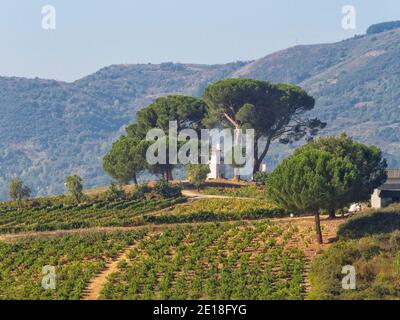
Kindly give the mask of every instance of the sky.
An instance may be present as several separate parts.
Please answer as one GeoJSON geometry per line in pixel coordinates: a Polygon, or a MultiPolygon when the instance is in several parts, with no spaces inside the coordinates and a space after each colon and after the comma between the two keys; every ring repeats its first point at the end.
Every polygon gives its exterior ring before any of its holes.
{"type": "Polygon", "coordinates": [[[400,20],[400,0],[195,0],[30,0],[0,0],[0,76],[15,76],[73,81],[112,64],[154,63],[171,62],[213,64],[253,60],[297,44],[307,44],[333,42],[364,33],[368,26],[378,22],[400,20]],[[351,4],[356,10],[356,28],[347,30],[342,27],[343,14],[342,7],[351,4]],[[46,4],[55,8],[55,20],[48,19],[48,12],[41,13],[46,4]],[[47,30],[43,27],[43,19],[46,24],[55,21],[55,29],[47,30]]]}

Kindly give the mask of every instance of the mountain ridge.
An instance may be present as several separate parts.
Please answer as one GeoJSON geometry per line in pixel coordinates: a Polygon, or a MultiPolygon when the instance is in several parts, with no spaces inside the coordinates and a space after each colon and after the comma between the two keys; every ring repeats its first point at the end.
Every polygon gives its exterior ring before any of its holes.
{"type": "MultiPolygon", "coordinates": [[[[345,131],[360,141],[381,146],[393,167],[400,165],[397,155],[400,149],[400,90],[400,29],[394,29],[375,34],[360,36],[334,43],[295,46],[265,56],[254,61],[212,65],[169,63],[156,64],[110,65],[80,79],[70,82],[34,78],[30,79],[18,77],[0,77],[0,140],[0,198],[5,198],[7,182],[12,176],[21,176],[38,195],[64,192],[64,177],[75,172],[85,177],[86,187],[107,184],[108,178],[101,169],[101,158],[108,151],[113,140],[122,133],[125,125],[133,121],[137,110],[146,106],[159,96],[178,93],[200,96],[207,85],[213,81],[233,77],[255,78],[275,82],[287,82],[300,85],[316,97],[317,105],[311,115],[319,117],[329,125],[323,134],[335,134],[345,131]]],[[[270,169],[291,151],[277,144],[268,159],[270,169]]]]}

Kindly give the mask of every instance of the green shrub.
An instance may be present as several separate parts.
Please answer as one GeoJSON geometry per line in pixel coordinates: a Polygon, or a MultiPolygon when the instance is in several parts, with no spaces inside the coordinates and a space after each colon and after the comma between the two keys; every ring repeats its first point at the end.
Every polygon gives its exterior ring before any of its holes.
{"type": "Polygon", "coordinates": [[[193,184],[199,191],[201,189],[200,188],[204,183],[205,182],[210,171],[209,165],[203,164],[190,164],[186,166],[186,171],[188,179],[192,185],[193,184]]]}
{"type": "Polygon", "coordinates": [[[163,179],[159,181],[158,181],[155,186],[154,188],[154,192],[160,196],[167,199],[172,198],[181,197],[182,195],[182,187],[180,184],[176,185],[170,184],[169,182],[164,179],[163,179]]]}
{"type": "Polygon", "coordinates": [[[253,179],[257,184],[257,185],[261,186],[265,186],[267,183],[267,179],[268,181],[269,174],[265,172],[258,172],[254,174],[253,179]]]}
{"type": "Polygon", "coordinates": [[[113,182],[110,185],[109,189],[107,191],[107,200],[112,201],[120,200],[124,198],[125,197],[125,193],[123,189],[117,184],[113,182]]]}
{"type": "Polygon", "coordinates": [[[367,236],[372,235],[376,235],[388,233],[392,232],[396,230],[400,229],[400,206],[393,206],[385,209],[378,210],[374,210],[369,212],[357,215],[351,218],[345,223],[341,225],[338,230],[338,236],[345,239],[356,239],[367,236]]]}
{"type": "Polygon", "coordinates": [[[150,187],[146,184],[141,184],[143,185],[138,185],[132,193],[132,198],[136,199],[140,199],[144,197],[147,194],[151,192],[152,192],[152,188],[150,187]]]}
{"type": "Polygon", "coordinates": [[[144,215],[143,218],[145,222],[150,223],[161,224],[184,223],[198,222],[213,221],[225,221],[248,220],[255,220],[269,218],[279,218],[284,216],[285,214],[283,210],[277,209],[266,210],[262,209],[257,209],[247,212],[229,212],[221,214],[222,213],[209,212],[205,211],[196,213],[181,214],[177,215],[169,215],[167,214],[158,216],[152,215],[144,215]]]}
{"type": "Polygon", "coordinates": [[[355,299],[359,300],[382,299],[397,299],[400,295],[400,271],[399,267],[400,249],[399,242],[400,238],[400,234],[397,230],[395,233],[378,236],[367,237],[357,240],[340,241],[332,246],[326,251],[315,258],[312,265],[310,277],[312,289],[309,295],[309,299],[323,299],[342,300],[355,299]],[[348,265],[353,266],[356,271],[356,290],[344,290],[342,286],[342,280],[345,275],[342,272],[342,268],[348,265]]]}
{"type": "Polygon", "coordinates": [[[80,176],[76,175],[72,175],[74,176],[68,176],[65,181],[65,184],[68,191],[68,193],[72,200],[73,201],[78,204],[84,200],[83,188],[82,184],[83,180],[80,176]]]}

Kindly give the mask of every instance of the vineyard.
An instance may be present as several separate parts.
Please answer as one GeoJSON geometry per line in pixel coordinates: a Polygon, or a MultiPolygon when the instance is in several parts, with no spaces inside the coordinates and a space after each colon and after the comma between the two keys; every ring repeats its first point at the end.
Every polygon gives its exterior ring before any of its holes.
{"type": "Polygon", "coordinates": [[[86,204],[78,205],[68,205],[58,204],[51,206],[46,206],[22,209],[10,208],[4,208],[0,210],[0,233],[15,233],[27,231],[38,231],[57,230],[78,229],[91,227],[120,226],[130,226],[140,224],[142,215],[147,212],[160,210],[186,201],[183,197],[168,199],[143,199],[123,200],[112,202],[105,200],[94,200],[86,204]]]}
{"type": "Polygon", "coordinates": [[[177,205],[172,211],[165,212],[155,215],[145,215],[143,219],[147,222],[158,223],[177,223],[203,221],[223,221],[249,219],[275,218],[284,216],[284,211],[266,200],[256,199],[233,199],[203,199],[190,203],[177,205]]]}
{"type": "Polygon", "coordinates": [[[134,249],[129,252],[128,259],[118,263],[119,271],[111,275],[102,292],[101,298],[109,299],[302,299],[304,295],[305,254],[292,244],[299,241],[306,241],[303,234],[297,228],[290,225],[283,227],[267,222],[257,222],[251,223],[237,222],[206,225],[177,227],[161,233],[149,235],[142,239],[134,249]]]}
{"type": "Polygon", "coordinates": [[[127,233],[97,233],[85,236],[71,236],[52,239],[31,240],[10,244],[0,243],[0,299],[79,299],[89,280],[98,272],[105,268],[106,264],[117,255],[119,251],[142,237],[143,232],[131,232],[127,233]],[[42,268],[47,265],[55,266],[56,275],[56,290],[44,290],[41,285],[43,277],[42,268]]]}
{"type": "MultiPolygon", "coordinates": [[[[111,200],[94,194],[79,205],[66,203],[63,197],[49,199],[31,200],[23,209],[12,203],[0,204],[0,232],[5,242],[0,242],[0,299],[135,299],[246,299],[302,299],[306,297],[309,285],[307,275],[311,259],[319,248],[315,245],[313,219],[290,220],[273,218],[288,217],[287,213],[269,201],[258,197],[232,198],[185,198],[161,188],[158,193],[151,189],[141,197],[134,193],[126,195],[123,199],[111,200]],[[56,290],[45,290],[42,286],[43,266],[53,266],[56,273],[56,290]],[[119,231],[87,229],[93,227],[131,227],[119,231]],[[77,229],[73,234],[57,232],[51,233],[40,231],[64,230],[77,229]]],[[[329,222],[323,228],[324,232],[330,235],[338,223],[329,222]]]]}
{"type": "MultiPolygon", "coordinates": [[[[316,252],[312,219],[291,222],[274,220],[215,222],[161,226],[134,230],[108,232],[80,231],[75,235],[56,235],[52,238],[21,238],[10,243],[0,242],[0,299],[81,299],[87,295],[89,283],[100,273],[108,268],[110,262],[116,263],[117,268],[101,283],[98,298],[110,299],[303,299],[306,294],[307,283],[306,276],[310,259],[316,252]],[[41,285],[43,277],[42,268],[47,265],[55,266],[57,286],[55,290],[44,290],[41,285]],[[119,258],[123,252],[124,259],[119,258]]],[[[184,205],[179,205],[171,212],[183,210],[184,205]]],[[[201,200],[192,204],[201,207],[201,200]]]]}
{"type": "Polygon", "coordinates": [[[210,195],[226,196],[233,197],[256,198],[265,199],[266,197],[266,191],[262,188],[260,188],[255,185],[246,185],[248,186],[243,186],[230,188],[224,187],[206,187],[203,194],[210,195]]]}

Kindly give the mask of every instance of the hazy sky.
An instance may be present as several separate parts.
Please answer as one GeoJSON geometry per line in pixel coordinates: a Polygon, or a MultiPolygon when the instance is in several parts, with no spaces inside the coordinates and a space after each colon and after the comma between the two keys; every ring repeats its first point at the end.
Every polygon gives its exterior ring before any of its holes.
{"type": "Polygon", "coordinates": [[[192,0],[0,0],[0,75],[50,78],[71,81],[96,71],[100,68],[111,64],[161,62],[224,63],[239,60],[252,60],[277,50],[298,44],[305,44],[338,41],[364,32],[371,23],[400,19],[400,0],[192,0]],[[344,30],[341,25],[343,15],[341,11],[344,5],[354,5],[357,11],[357,30],[344,30]],[[56,10],[56,29],[50,31],[42,29],[43,5],[52,5],[56,10]]]}

